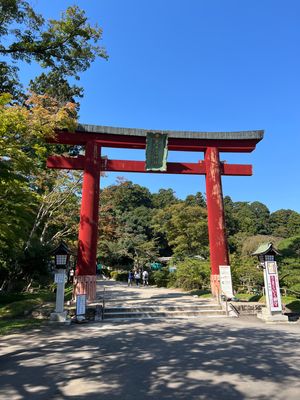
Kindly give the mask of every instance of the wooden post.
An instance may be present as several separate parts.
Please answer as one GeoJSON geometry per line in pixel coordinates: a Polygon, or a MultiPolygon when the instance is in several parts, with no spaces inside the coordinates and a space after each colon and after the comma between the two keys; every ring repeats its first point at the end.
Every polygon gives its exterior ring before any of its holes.
{"type": "Polygon", "coordinates": [[[221,180],[221,164],[219,158],[219,152],[217,147],[208,147],[205,152],[206,176],[206,195],[207,199],[208,221],[211,267],[211,288],[214,296],[218,296],[220,290],[219,275],[219,265],[229,265],[229,257],[228,253],[225,226],[224,210],[222,189],[221,180]]]}
{"type": "Polygon", "coordinates": [[[82,199],[80,215],[80,221],[78,241],[78,258],[76,270],[76,278],[77,282],[76,291],[79,294],[86,294],[89,301],[94,300],[96,296],[96,259],[97,245],[98,223],[99,195],[100,167],[100,147],[95,141],[89,141],[86,145],[83,180],[82,191],[82,199]]]}

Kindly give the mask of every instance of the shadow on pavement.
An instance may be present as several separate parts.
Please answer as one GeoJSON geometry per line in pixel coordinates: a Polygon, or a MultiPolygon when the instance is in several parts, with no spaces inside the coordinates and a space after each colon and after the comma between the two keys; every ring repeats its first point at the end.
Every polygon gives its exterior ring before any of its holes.
{"type": "Polygon", "coordinates": [[[296,399],[296,389],[299,389],[299,356],[295,349],[299,349],[300,342],[299,335],[265,326],[235,326],[233,322],[216,321],[203,324],[191,321],[176,324],[151,321],[127,324],[95,324],[84,326],[72,326],[58,329],[48,328],[34,334],[11,336],[1,350],[7,354],[1,357],[0,398],[5,399],[60,399],[101,399],[106,400],[127,399],[190,399],[229,400],[253,399],[260,400],[289,398],[296,399]],[[295,389],[288,395],[283,392],[291,387],[295,389]]]}

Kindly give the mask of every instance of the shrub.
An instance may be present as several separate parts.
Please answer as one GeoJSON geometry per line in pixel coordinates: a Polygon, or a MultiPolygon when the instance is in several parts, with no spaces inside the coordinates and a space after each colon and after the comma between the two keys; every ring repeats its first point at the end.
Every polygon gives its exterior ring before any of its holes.
{"type": "Polygon", "coordinates": [[[210,281],[210,268],[209,263],[210,262],[196,259],[190,259],[188,258],[183,261],[177,264],[177,268],[175,274],[175,286],[182,288],[186,290],[201,289],[209,287],[210,281]]]}
{"type": "Polygon", "coordinates": [[[257,261],[256,257],[242,257],[235,255],[231,255],[231,265],[232,281],[234,289],[238,292],[245,291],[250,294],[254,288],[259,288],[264,285],[263,276],[262,270],[257,268],[258,261],[257,261]]]}
{"type": "Polygon", "coordinates": [[[168,286],[170,273],[168,267],[164,267],[160,270],[154,271],[151,273],[151,278],[150,282],[152,282],[153,279],[154,284],[158,286],[159,287],[166,287],[168,286]]]}
{"type": "Polygon", "coordinates": [[[176,271],[171,271],[173,272],[169,272],[167,287],[176,287],[176,271]]]}
{"type": "Polygon", "coordinates": [[[128,271],[111,271],[110,275],[112,279],[116,280],[117,281],[127,282],[128,278],[128,271]]]}
{"type": "Polygon", "coordinates": [[[186,290],[201,289],[208,288],[210,283],[210,269],[209,262],[201,260],[187,258],[183,261],[177,264],[177,268],[174,272],[170,272],[168,267],[165,267],[158,271],[153,271],[151,275],[151,281],[159,287],[177,287],[186,290]]]}

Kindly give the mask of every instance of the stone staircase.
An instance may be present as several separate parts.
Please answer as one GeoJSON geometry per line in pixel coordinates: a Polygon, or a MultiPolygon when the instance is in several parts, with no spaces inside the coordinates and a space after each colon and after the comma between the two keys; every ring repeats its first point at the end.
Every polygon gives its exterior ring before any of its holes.
{"type": "Polygon", "coordinates": [[[141,306],[119,307],[121,306],[113,307],[105,307],[103,317],[104,320],[146,319],[150,318],[165,319],[178,319],[199,318],[203,317],[207,318],[218,317],[226,317],[226,312],[217,304],[213,304],[210,302],[206,302],[208,304],[180,306],[141,306]]]}
{"type": "Polygon", "coordinates": [[[129,287],[125,284],[111,281],[107,282],[99,282],[97,303],[103,305],[103,320],[112,321],[131,320],[154,319],[178,319],[201,318],[226,317],[226,312],[213,298],[201,298],[179,290],[153,287],[129,287]]]}

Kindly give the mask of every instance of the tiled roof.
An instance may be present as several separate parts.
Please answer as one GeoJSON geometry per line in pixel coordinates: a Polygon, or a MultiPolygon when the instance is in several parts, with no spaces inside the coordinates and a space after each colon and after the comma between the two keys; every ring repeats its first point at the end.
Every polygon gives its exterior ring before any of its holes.
{"type": "Polygon", "coordinates": [[[256,251],[252,253],[253,256],[264,255],[268,253],[269,252],[273,251],[274,253],[279,255],[280,254],[276,248],[274,247],[272,243],[264,243],[259,246],[256,251]]]}

